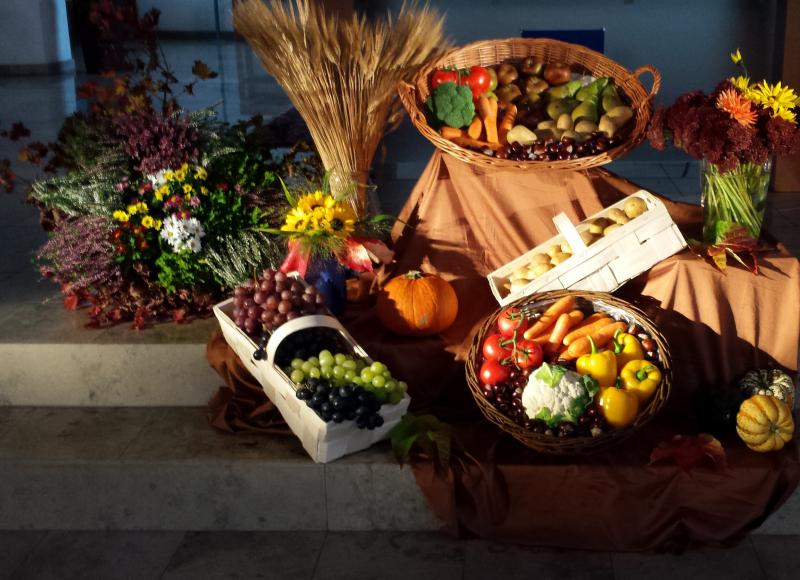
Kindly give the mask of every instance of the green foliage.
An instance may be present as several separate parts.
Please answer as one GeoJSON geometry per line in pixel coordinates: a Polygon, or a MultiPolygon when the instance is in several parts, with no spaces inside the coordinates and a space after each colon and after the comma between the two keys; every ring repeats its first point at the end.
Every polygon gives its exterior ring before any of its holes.
{"type": "Polygon", "coordinates": [[[426,102],[427,107],[437,120],[446,125],[457,128],[461,128],[470,124],[475,115],[472,92],[467,86],[460,86],[453,82],[446,82],[436,88],[426,102]]]}
{"type": "Polygon", "coordinates": [[[267,268],[277,268],[281,262],[285,247],[282,240],[259,231],[241,230],[221,237],[208,244],[204,251],[207,264],[217,280],[224,286],[228,288],[233,288],[252,278],[254,272],[259,272],[267,268]]]}
{"type": "Polygon", "coordinates": [[[208,286],[211,278],[211,273],[204,260],[191,252],[191,250],[185,250],[175,253],[168,247],[164,247],[160,256],[155,262],[158,269],[158,283],[169,293],[174,293],[179,289],[202,288],[208,286]]]}
{"type": "Polygon", "coordinates": [[[116,192],[114,187],[116,180],[111,172],[92,173],[78,172],[72,172],[65,175],[48,178],[33,182],[29,196],[36,200],[49,209],[57,209],[71,216],[82,216],[87,215],[108,216],[123,203],[122,194],[116,192]]]}
{"type": "Polygon", "coordinates": [[[450,460],[452,433],[450,426],[442,422],[433,415],[415,415],[408,412],[392,430],[389,435],[396,459],[402,465],[408,462],[414,450],[422,453],[429,457],[438,469],[448,469],[450,460]]]}

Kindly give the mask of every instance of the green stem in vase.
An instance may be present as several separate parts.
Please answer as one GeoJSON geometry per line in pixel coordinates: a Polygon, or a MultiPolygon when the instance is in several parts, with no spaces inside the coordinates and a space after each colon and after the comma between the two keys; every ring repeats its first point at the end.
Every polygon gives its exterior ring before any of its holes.
{"type": "Polygon", "coordinates": [[[743,225],[754,238],[758,238],[763,220],[764,202],[770,174],[770,164],[758,165],[751,163],[742,163],[739,167],[721,174],[715,165],[706,162],[703,171],[704,238],[707,242],[714,243],[718,234],[717,225],[721,222],[737,223],[743,225]]]}

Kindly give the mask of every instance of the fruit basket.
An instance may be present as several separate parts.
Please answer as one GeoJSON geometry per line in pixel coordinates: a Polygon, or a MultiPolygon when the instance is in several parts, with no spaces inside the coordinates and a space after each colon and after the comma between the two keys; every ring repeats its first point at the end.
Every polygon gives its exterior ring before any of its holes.
{"type": "MultiPolygon", "coordinates": [[[[299,372],[298,357],[312,359],[322,350],[335,352],[349,361],[359,360],[368,365],[377,365],[348,333],[337,319],[325,313],[304,315],[285,321],[274,329],[266,342],[259,346],[234,320],[234,297],[214,306],[214,312],[226,341],[247,369],[262,386],[267,396],[278,408],[286,422],[315,462],[326,463],[347,454],[364,449],[385,438],[407,411],[411,399],[404,391],[398,400],[375,404],[378,409],[370,409],[370,416],[381,417],[367,428],[359,428],[353,417],[325,421],[304,397],[298,397],[298,390],[308,391],[317,386],[317,379],[300,380],[301,384],[292,379],[295,371],[299,372]]],[[[326,390],[326,394],[340,390],[335,386],[326,390]]]]}
{"type": "Polygon", "coordinates": [[[582,46],[549,39],[511,39],[480,41],[452,50],[419,71],[412,83],[401,82],[399,86],[400,97],[415,127],[440,150],[464,162],[487,168],[514,170],[583,170],[608,163],[632,150],[643,140],[652,114],[652,100],[660,88],[661,74],[651,65],[644,65],[632,72],[605,56],[582,46]],[[595,154],[574,159],[526,161],[498,158],[460,146],[445,138],[429,124],[423,106],[430,93],[429,77],[434,70],[451,67],[462,69],[475,65],[492,66],[514,59],[521,59],[532,56],[546,63],[562,62],[589,75],[611,79],[629,102],[634,115],[633,126],[625,139],[616,146],[595,154]],[[645,72],[653,76],[653,84],[649,93],[638,79],[645,72]]]}
{"type": "Polygon", "coordinates": [[[489,316],[474,335],[466,366],[466,378],[473,396],[483,416],[522,443],[539,452],[553,454],[573,454],[598,452],[620,443],[632,435],[654,417],[667,401],[672,386],[671,361],[668,344],[651,320],[640,310],[628,303],[605,293],[587,292],[553,291],[519,299],[489,316]],[[611,325],[625,326],[630,335],[640,337],[642,344],[653,349],[644,355],[660,368],[661,378],[655,390],[638,409],[635,419],[621,428],[611,428],[607,423],[596,429],[602,421],[596,397],[573,427],[565,430],[563,422],[557,428],[549,428],[540,421],[530,419],[524,408],[523,399],[525,385],[533,371],[512,370],[505,382],[486,384],[483,380],[483,366],[486,359],[486,338],[497,332],[499,319],[509,309],[518,309],[529,314],[532,321],[541,320],[543,312],[568,297],[588,316],[607,316],[616,322],[611,325]],[[593,405],[597,415],[591,413],[593,405]]]}
{"type": "Polygon", "coordinates": [[[506,305],[522,297],[538,292],[566,289],[612,292],[631,279],[684,248],[687,244],[680,231],[659,199],[648,192],[641,190],[595,214],[575,227],[563,212],[553,219],[559,234],[492,272],[487,277],[493,293],[499,304],[506,305]]]}

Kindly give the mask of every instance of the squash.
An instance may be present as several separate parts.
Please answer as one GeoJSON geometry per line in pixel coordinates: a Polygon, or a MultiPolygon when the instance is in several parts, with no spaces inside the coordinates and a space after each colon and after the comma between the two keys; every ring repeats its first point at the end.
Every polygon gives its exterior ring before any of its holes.
{"type": "Polygon", "coordinates": [[[792,440],[794,432],[794,423],[790,407],[785,403],[772,396],[760,395],[755,395],[743,402],[737,415],[737,433],[750,449],[760,452],[776,451],[782,449],[786,443],[792,440]]]}
{"type": "Polygon", "coordinates": [[[791,376],[783,371],[774,369],[749,370],[739,382],[739,387],[747,398],[757,394],[772,396],[787,403],[791,409],[794,405],[795,395],[795,387],[791,376]]]}
{"type": "Polygon", "coordinates": [[[390,280],[379,292],[377,302],[377,313],[383,325],[396,334],[407,336],[429,336],[437,334],[450,327],[456,318],[458,310],[458,299],[452,286],[441,277],[416,271],[411,271],[390,280]]]}

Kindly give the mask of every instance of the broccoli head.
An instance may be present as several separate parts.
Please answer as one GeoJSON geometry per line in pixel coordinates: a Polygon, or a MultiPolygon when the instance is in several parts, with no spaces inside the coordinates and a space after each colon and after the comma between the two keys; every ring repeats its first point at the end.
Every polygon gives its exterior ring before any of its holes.
{"type": "Polygon", "coordinates": [[[468,126],[472,121],[475,115],[472,92],[469,87],[458,85],[454,82],[446,82],[436,87],[425,103],[435,119],[449,126],[456,128],[462,128],[468,126]]]}

